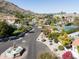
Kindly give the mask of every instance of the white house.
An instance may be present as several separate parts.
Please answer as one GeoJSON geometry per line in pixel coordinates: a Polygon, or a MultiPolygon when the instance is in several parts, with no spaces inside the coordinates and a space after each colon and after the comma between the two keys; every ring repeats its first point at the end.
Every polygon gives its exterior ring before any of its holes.
{"type": "Polygon", "coordinates": [[[79,38],[79,32],[75,32],[73,33],[72,33],[68,35],[71,39],[75,39],[79,38]]]}
{"type": "Polygon", "coordinates": [[[3,15],[5,16],[0,16],[0,21],[5,21],[9,24],[14,24],[15,22],[18,18],[14,17],[16,16],[8,15],[3,15]]]}
{"type": "Polygon", "coordinates": [[[72,44],[72,50],[71,51],[73,55],[76,59],[79,59],[79,53],[77,48],[79,45],[79,39],[77,39],[73,41],[72,44]]]}

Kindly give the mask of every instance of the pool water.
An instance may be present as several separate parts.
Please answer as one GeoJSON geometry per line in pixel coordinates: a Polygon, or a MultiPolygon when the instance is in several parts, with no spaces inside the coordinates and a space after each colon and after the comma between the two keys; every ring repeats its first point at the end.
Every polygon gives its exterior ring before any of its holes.
{"type": "Polygon", "coordinates": [[[72,25],[70,26],[64,26],[64,30],[66,31],[73,30],[77,29],[79,26],[72,25]]]}

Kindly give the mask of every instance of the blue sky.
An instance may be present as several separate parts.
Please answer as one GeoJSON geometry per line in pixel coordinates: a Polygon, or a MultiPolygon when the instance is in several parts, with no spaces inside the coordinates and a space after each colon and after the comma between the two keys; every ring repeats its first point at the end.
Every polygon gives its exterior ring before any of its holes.
{"type": "Polygon", "coordinates": [[[73,12],[79,12],[79,0],[8,0],[11,2],[15,4],[24,9],[34,11],[32,12],[43,13],[54,13],[63,11],[66,12],[70,12],[68,13],[73,12]]]}

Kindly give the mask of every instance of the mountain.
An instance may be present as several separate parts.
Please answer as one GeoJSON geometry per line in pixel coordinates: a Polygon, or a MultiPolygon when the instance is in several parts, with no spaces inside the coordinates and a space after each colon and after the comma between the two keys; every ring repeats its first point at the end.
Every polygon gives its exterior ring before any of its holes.
{"type": "Polygon", "coordinates": [[[10,2],[4,0],[0,0],[0,15],[3,15],[1,14],[6,15],[4,14],[11,15],[16,15],[14,14],[18,13],[24,14],[31,15],[38,17],[43,17],[49,15],[47,14],[43,14],[35,13],[29,10],[25,10],[10,2]]]}
{"type": "Polygon", "coordinates": [[[14,14],[12,13],[18,12],[26,14],[35,14],[29,10],[25,10],[10,2],[4,0],[0,0],[0,13],[4,13],[7,14],[5,13],[10,14],[14,14]]]}

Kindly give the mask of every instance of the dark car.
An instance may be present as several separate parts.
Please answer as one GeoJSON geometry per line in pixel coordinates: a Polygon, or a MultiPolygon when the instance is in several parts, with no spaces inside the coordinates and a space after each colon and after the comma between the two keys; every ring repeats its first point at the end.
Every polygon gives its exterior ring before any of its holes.
{"type": "Polygon", "coordinates": [[[4,39],[0,39],[0,42],[4,41],[2,40],[4,39]]]}
{"type": "Polygon", "coordinates": [[[5,42],[9,40],[9,38],[7,36],[6,38],[2,38],[2,41],[5,42]]]}
{"type": "Polygon", "coordinates": [[[16,36],[12,36],[8,38],[10,39],[8,40],[14,40],[18,38],[16,36]]]}

